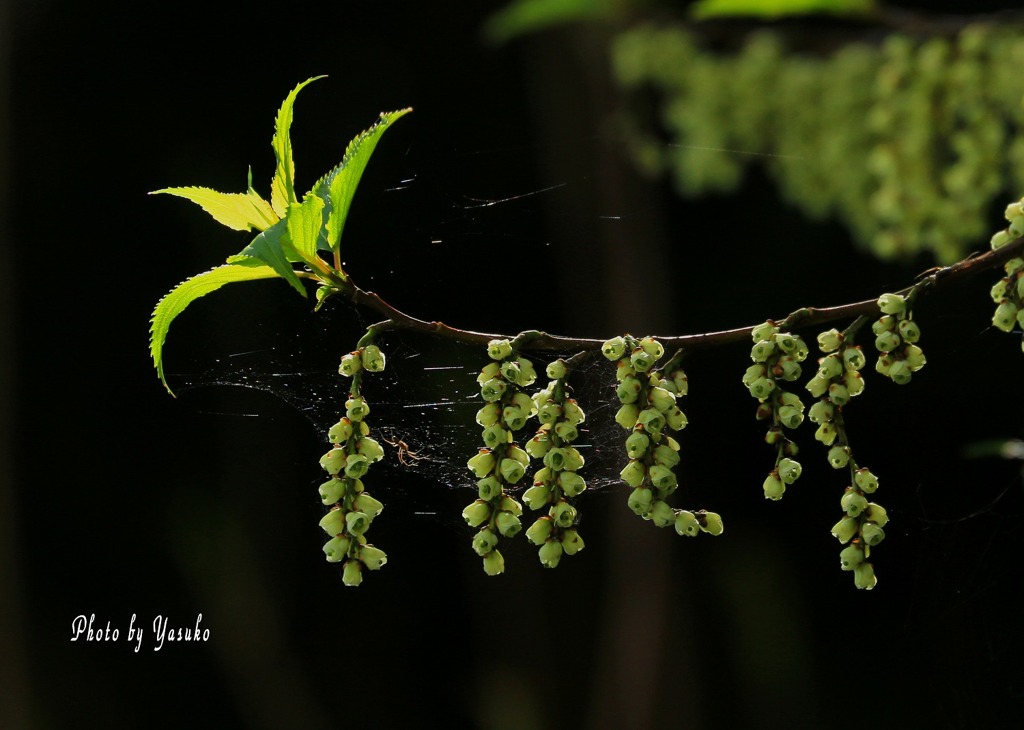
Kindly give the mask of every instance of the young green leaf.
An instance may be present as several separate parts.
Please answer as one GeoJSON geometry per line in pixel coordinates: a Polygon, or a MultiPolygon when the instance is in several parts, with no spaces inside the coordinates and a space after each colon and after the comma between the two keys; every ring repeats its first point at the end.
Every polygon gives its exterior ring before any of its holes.
{"type": "Polygon", "coordinates": [[[280,219],[271,206],[250,187],[248,193],[223,193],[206,187],[185,187],[167,188],[151,192],[150,194],[168,194],[187,199],[197,204],[220,223],[235,230],[265,230],[280,219]]]}
{"type": "Polygon", "coordinates": [[[375,124],[352,139],[347,147],[342,162],[316,183],[312,190],[312,194],[323,198],[331,204],[327,225],[326,244],[332,252],[337,251],[342,231],[358,184],[379,139],[392,123],[412,110],[410,107],[398,111],[383,113],[375,124]]]}
{"type": "Polygon", "coordinates": [[[323,224],[323,211],[325,204],[323,200],[315,195],[307,195],[305,199],[301,204],[295,203],[290,206],[286,217],[288,236],[291,244],[296,253],[306,261],[314,264],[319,262],[317,254],[317,244],[323,224]]]}
{"type": "Polygon", "coordinates": [[[257,235],[249,245],[239,254],[228,258],[227,263],[232,264],[241,263],[250,258],[257,259],[272,268],[278,276],[283,278],[304,297],[308,296],[292,266],[292,262],[298,262],[303,260],[286,239],[287,225],[287,219],[280,221],[257,235]]]}
{"type": "Polygon", "coordinates": [[[171,323],[191,302],[216,290],[229,283],[278,277],[278,273],[271,268],[248,258],[232,264],[220,266],[191,278],[181,283],[159,301],[152,315],[150,323],[150,352],[159,377],[167,390],[173,394],[166,380],[163,367],[162,354],[163,346],[171,323]]]}
{"type": "Polygon", "coordinates": [[[298,92],[307,85],[325,76],[318,76],[306,80],[295,87],[288,95],[280,107],[275,123],[275,132],[272,143],[276,159],[276,168],[271,191],[271,206],[280,218],[284,217],[290,204],[297,201],[294,186],[294,177],[295,173],[290,140],[290,128],[293,117],[293,106],[298,92]]]}

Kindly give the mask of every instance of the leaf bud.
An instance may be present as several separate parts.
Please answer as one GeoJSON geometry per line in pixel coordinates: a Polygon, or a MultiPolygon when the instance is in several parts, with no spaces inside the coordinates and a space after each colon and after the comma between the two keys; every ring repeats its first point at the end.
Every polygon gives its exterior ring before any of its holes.
{"type": "Polygon", "coordinates": [[[700,529],[695,515],[691,512],[683,510],[677,513],[674,526],[677,533],[681,536],[688,536],[692,537],[697,535],[700,529]]]}
{"type": "Polygon", "coordinates": [[[340,562],[345,558],[349,549],[351,542],[349,538],[338,535],[333,538],[323,545],[323,551],[328,562],[340,562]]]}
{"type": "Polygon", "coordinates": [[[370,372],[380,372],[385,369],[386,361],[384,354],[377,346],[372,344],[365,347],[362,352],[361,356],[363,367],[370,372]]]}
{"type": "Polygon", "coordinates": [[[539,554],[540,561],[545,568],[555,568],[559,563],[563,553],[563,548],[561,543],[553,540],[548,540],[540,547],[539,554]]]}

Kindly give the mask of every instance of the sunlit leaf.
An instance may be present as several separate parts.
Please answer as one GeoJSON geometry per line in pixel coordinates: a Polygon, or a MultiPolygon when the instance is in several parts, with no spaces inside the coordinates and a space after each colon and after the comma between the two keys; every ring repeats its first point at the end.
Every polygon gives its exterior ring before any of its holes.
{"type": "Polygon", "coordinates": [[[325,201],[315,195],[308,195],[301,204],[295,203],[290,206],[286,220],[288,236],[295,252],[305,260],[310,261],[317,259],[317,243],[323,224],[323,210],[325,206],[325,201]]]}
{"type": "Polygon", "coordinates": [[[735,16],[773,18],[795,15],[818,14],[849,15],[868,14],[875,10],[877,4],[872,0],[701,0],[691,6],[691,13],[698,18],[703,18],[735,16]]]}
{"type": "Polygon", "coordinates": [[[280,220],[269,204],[251,189],[246,193],[225,193],[202,187],[175,187],[154,191],[150,194],[168,194],[187,199],[197,204],[220,223],[235,230],[264,230],[280,220]]]}
{"type": "Polygon", "coordinates": [[[164,386],[171,392],[164,373],[162,357],[163,348],[171,323],[193,301],[220,288],[226,284],[237,282],[273,278],[279,274],[271,268],[253,260],[240,260],[234,264],[221,266],[193,277],[181,283],[159,301],[152,315],[150,323],[150,352],[159,377],[164,386]]]}
{"type": "Polygon", "coordinates": [[[276,167],[271,190],[271,206],[280,218],[284,217],[290,204],[297,201],[294,186],[294,177],[295,173],[290,138],[290,128],[293,117],[293,106],[298,92],[307,85],[325,76],[318,76],[306,80],[295,87],[288,95],[280,107],[275,123],[275,132],[272,143],[276,159],[276,167]]]}
{"type": "Polygon", "coordinates": [[[286,240],[287,226],[287,220],[282,220],[257,235],[249,245],[239,254],[228,258],[228,264],[235,264],[243,261],[247,258],[255,258],[272,268],[278,275],[286,280],[303,296],[307,296],[306,292],[292,266],[292,262],[298,262],[303,260],[292,247],[290,242],[286,240]]]}

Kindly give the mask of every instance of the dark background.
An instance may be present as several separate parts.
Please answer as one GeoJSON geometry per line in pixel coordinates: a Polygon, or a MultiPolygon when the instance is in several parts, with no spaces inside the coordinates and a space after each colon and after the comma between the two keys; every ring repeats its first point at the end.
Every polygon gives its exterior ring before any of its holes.
{"type": "MultiPolygon", "coordinates": [[[[591,336],[714,331],[783,316],[796,307],[860,300],[906,285],[929,261],[882,265],[854,249],[839,226],[808,224],[754,171],[737,197],[684,201],[634,173],[606,119],[619,103],[603,65],[608,26],[546,31],[495,49],[480,41],[480,25],[501,3],[320,4],[277,11],[233,3],[36,2],[0,4],[6,116],[1,125],[3,380],[0,527],[0,725],[7,727],[391,727],[432,723],[442,727],[1016,727],[1023,708],[1019,462],[963,457],[968,444],[1021,436],[1020,343],[991,329],[990,274],[927,301],[919,314],[929,365],[904,389],[874,377],[847,415],[858,455],[882,479],[878,498],[893,519],[875,560],[880,585],[870,593],[855,590],[829,533],[844,485],[803,430],[805,474],[780,505],[763,501],[760,486],[773,458],[739,379],[748,361],[745,344],[692,357],[679,506],[714,508],[725,516],[725,536],[688,540],[643,523],[625,509],[626,492],[610,485],[580,500],[587,550],[546,572],[522,537],[506,549],[507,574],[487,579],[458,515],[474,492],[444,480],[475,447],[448,456],[454,469],[376,467],[367,485],[388,506],[371,531],[391,561],[354,590],[322,559],[317,459],[325,448],[320,421],[343,399],[341,379],[323,377],[354,344],[369,315],[339,305],[317,315],[282,282],[237,285],[200,301],[173,325],[166,354],[172,385],[207,384],[168,398],[147,359],[147,319],[156,300],[179,281],[217,264],[248,242],[182,201],[145,194],[175,184],[241,191],[248,164],[264,194],[274,167],[270,143],[274,113],[288,90],[310,75],[329,74],[300,94],[292,133],[300,188],[306,189],[381,110],[416,108],[384,137],[359,190],[345,234],[347,267],[359,282],[410,313],[470,329],[513,333],[528,328],[591,336]],[[152,619],[190,627],[200,613],[210,640],[153,650],[152,619]],[[284,366],[300,374],[272,392],[210,384],[241,379],[226,363],[240,353],[253,380],[284,366]],[[83,613],[122,631],[118,642],[70,642],[72,620],[83,613]],[[147,631],[139,654],[126,641],[132,613],[147,631]],[[748,264],[768,254],[778,286],[748,264]]],[[[407,372],[416,377],[416,360],[476,367],[480,355],[456,346],[397,337],[407,372]]],[[[423,424],[402,424],[401,398],[438,398],[405,385],[371,421],[416,435],[423,424]]],[[[593,459],[593,480],[616,473],[614,457],[593,459]]],[[[591,385],[584,408],[597,411],[611,393],[591,385]]]]}

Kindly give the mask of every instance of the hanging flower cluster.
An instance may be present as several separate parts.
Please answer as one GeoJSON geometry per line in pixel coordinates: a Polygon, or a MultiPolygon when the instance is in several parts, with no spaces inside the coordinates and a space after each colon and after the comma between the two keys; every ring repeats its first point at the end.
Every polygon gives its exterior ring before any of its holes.
{"type": "MultiPolygon", "coordinates": [[[[1017,256],[1008,260],[1004,265],[1005,276],[991,288],[991,296],[997,306],[992,321],[994,326],[1008,334],[1016,326],[1024,329],[1024,258],[1017,256]]],[[[1005,216],[1010,223],[1007,229],[998,232],[991,238],[991,248],[996,250],[1024,234],[1024,199],[1006,207],[1005,216]]],[[[1022,338],[1022,349],[1024,349],[1024,338],[1022,338]]]]}
{"type": "Polygon", "coordinates": [[[328,439],[335,446],[320,459],[320,465],[331,477],[319,487],[321,499],[330,509],[319,524],[331,538],[323,547],[328,562],[343,562],[343,582],[350,587],[362,583],[362,569],[378,570],[387,562],[387,554],[367,542],[365,534],[373,520],[383,510],[383,505],[365,491],[362,479],[372,465],[383,458],[383,449],[377,441],[369,437],[369,429],[365,420],[371,409],[361,393],[363,372],[381,372],[385,366],[385,356],[374,344],[367,344],[342,357],[339,372],[352,379],[345,415],[328,431],[328,439]]]}

